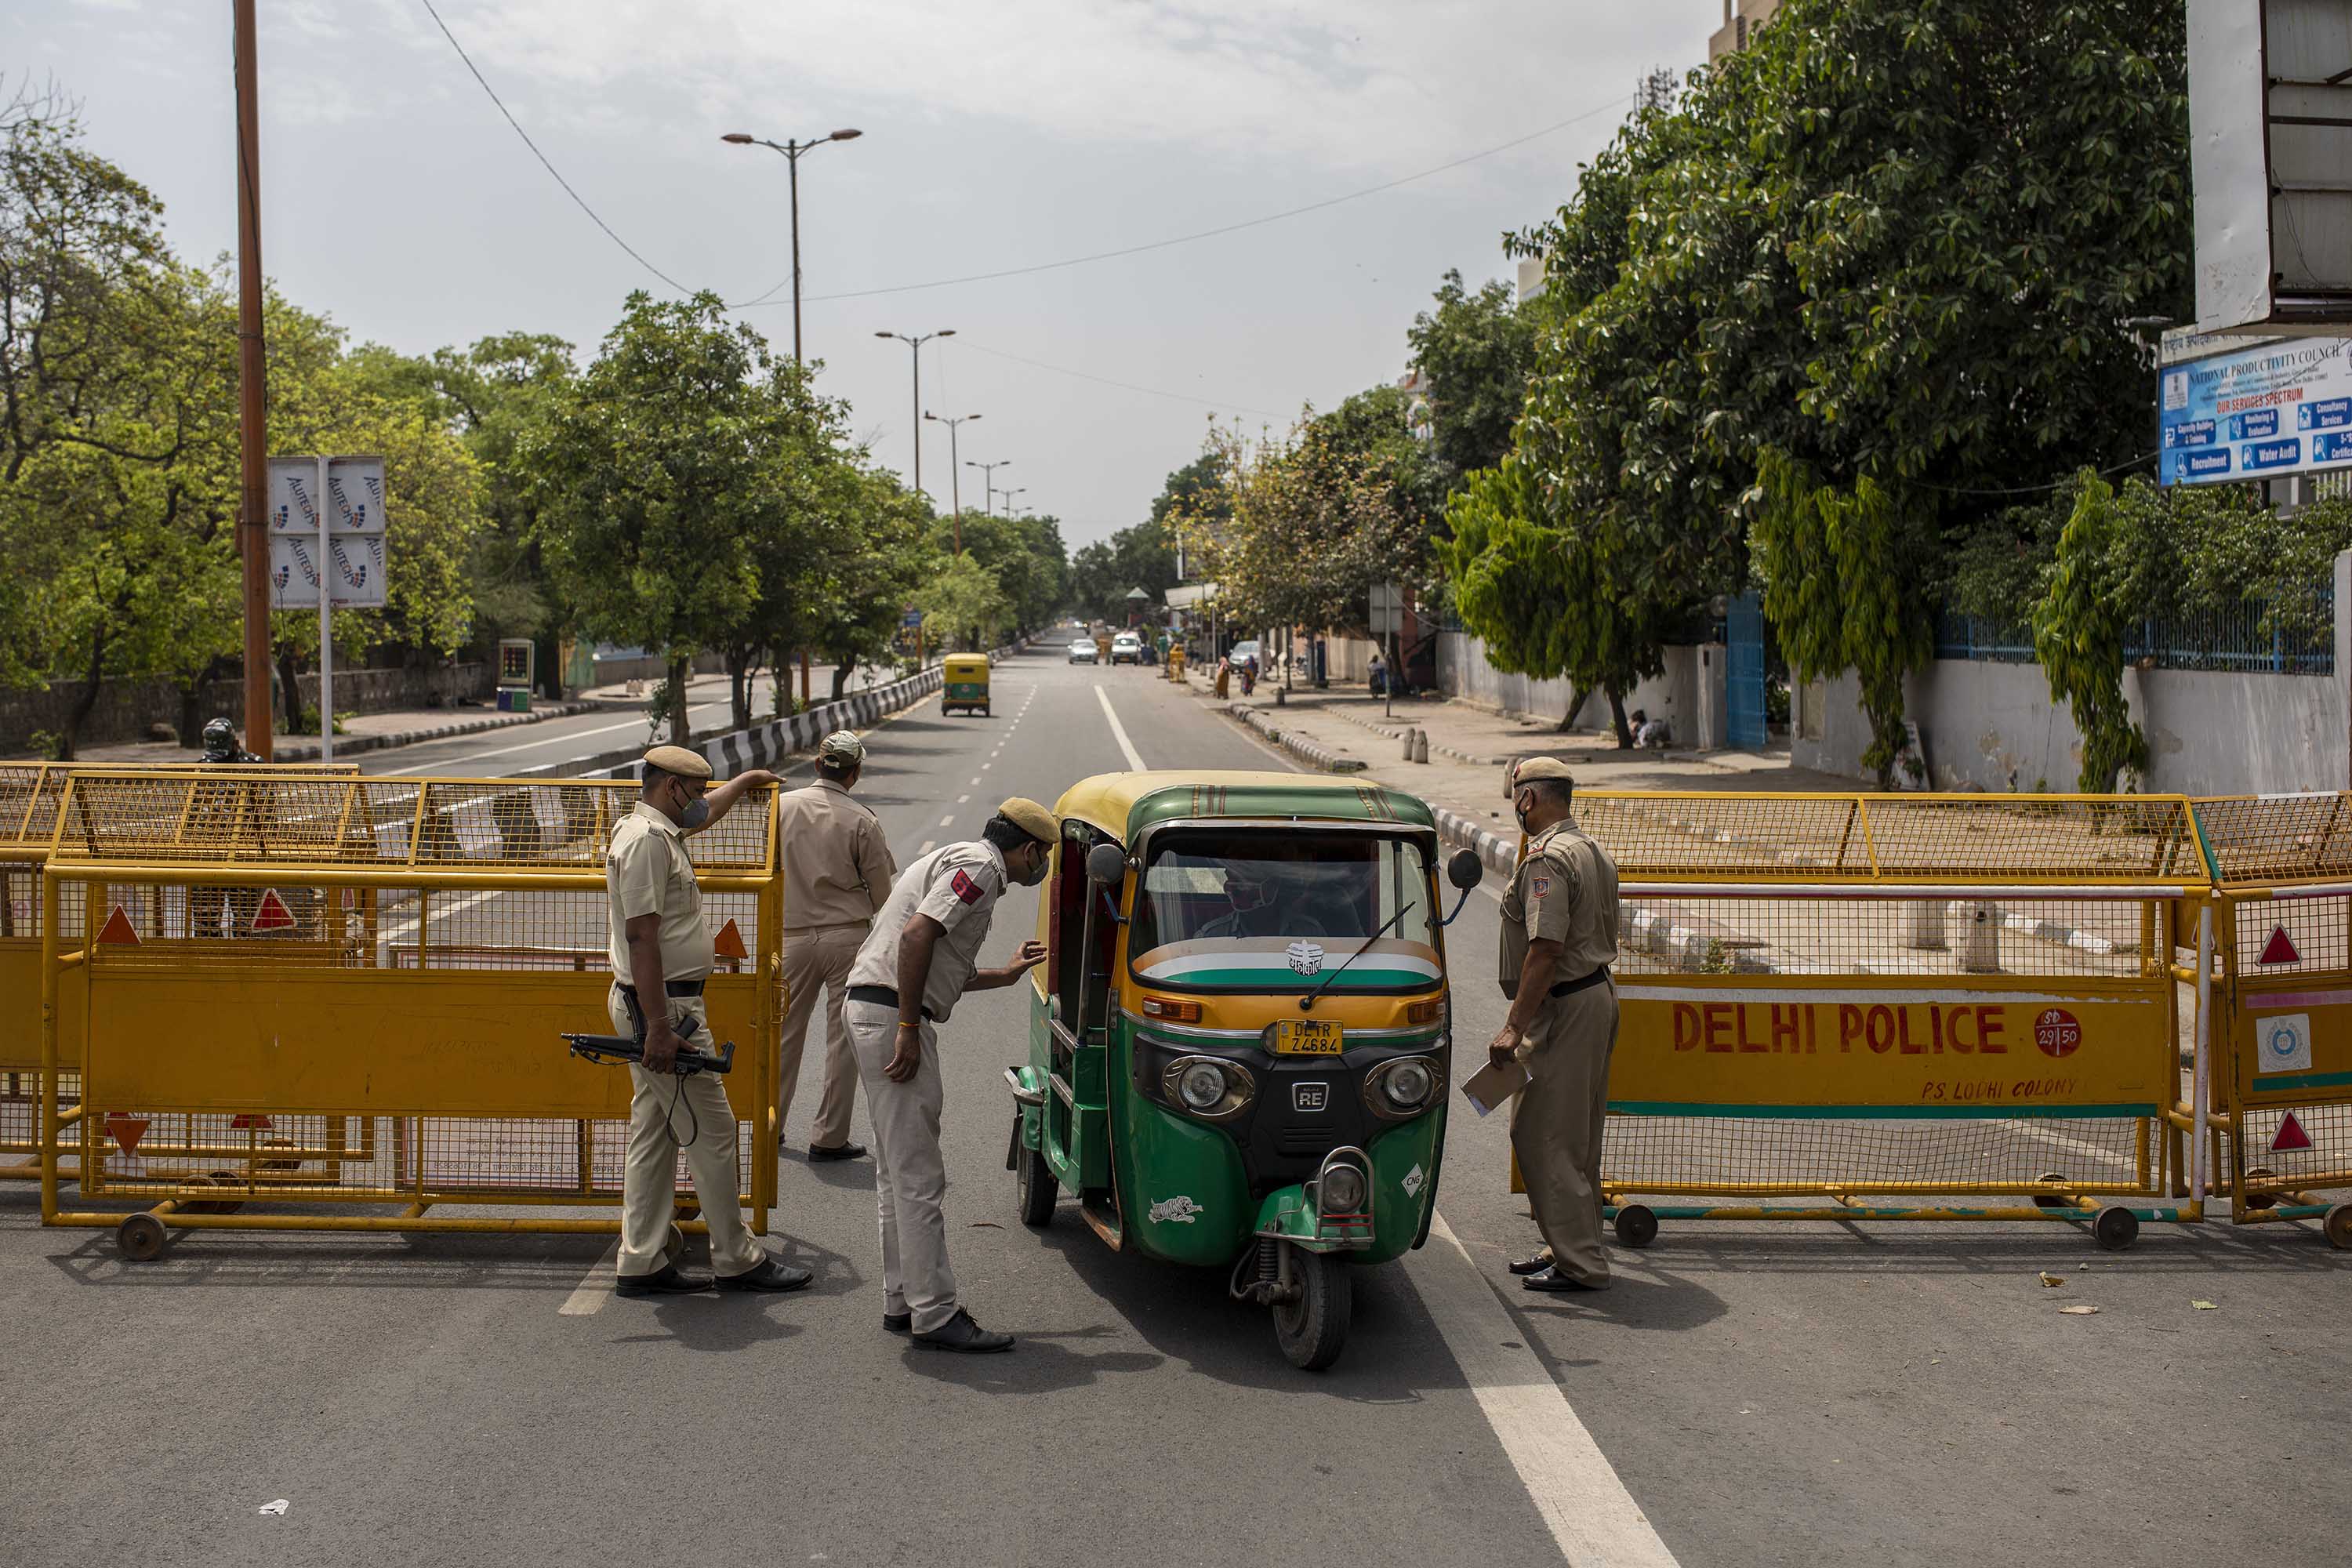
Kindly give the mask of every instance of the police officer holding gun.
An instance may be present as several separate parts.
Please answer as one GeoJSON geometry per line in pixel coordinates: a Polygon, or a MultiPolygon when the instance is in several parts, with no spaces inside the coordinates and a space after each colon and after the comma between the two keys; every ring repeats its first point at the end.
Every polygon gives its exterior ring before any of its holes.
{"type": "Polygon", "coordinates": [[[748,1233],[738,1203],[738,1127],[720,1081],[714,1075],[674,1073],[683,1026],[691,1019],[698,1044],[709,1048],[703,989],[712,967],[712,942],[685,839],[720,820],[747,792],[775,783],[774,774],[755,768],[711,789],[709,761],[686,748],[661,745],[645,753],[640,800],[614,829],[606,858],[614,983],[607,1001],[614,1030],[643,1038],[643,1058],[629,1067],[634,1088],[625,1167],[622,1228],[615,1289],[625,1297],[705,1290],[789,1291],[810,1284],[812,1271],[774,1260],[748,1233]],[[676,1205],[676,1164],[683,1146],[708,1226],[715,1279],[686,1274],[667,1253],[667,1232],[676,1205]]]}

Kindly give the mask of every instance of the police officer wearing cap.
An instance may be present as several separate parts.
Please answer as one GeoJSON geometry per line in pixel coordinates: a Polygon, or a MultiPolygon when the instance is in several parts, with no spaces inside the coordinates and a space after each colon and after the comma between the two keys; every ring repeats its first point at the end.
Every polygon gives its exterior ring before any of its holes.
{"type": "Polygon", "coordinates": [[[1601,1158],[1610,1059],[1618,1029],[1618,1002],[1609,966],[1617,958],[1618,876],[1614,862],[1571,818],[1573,776],[1557,758],[1536,757],[1518,764],[1511,782],[1514,810],[1528,841],[1503,900],[1500,984],[1512,1003],[1505,1025],[1489,1045],[1491,1060],[1521,1059],[1531,1078],[1514,1111],[1510,1138],[1547,1252],[1509,1267],[1530,1291],[1570,1291],[1605,1289],[1610,1272],[1601,1244],[1601,1158]]]}
{"type": "Polygon", "coordinates": [[[874,813],[852,798],[866,752],[861,739],[848,730],[827,735],[819,746],[814,783],[782,795],[779,805],[785,894],[781,969],[787,994],[776,1108],[779,1142],[796,1089],[808,1029],[821,993],[826,1007],[822,1098],[810,1133],[808,1157],[814,1162],[855,1159],[866,1151],[848,1139],[858,1071],[844,1016],[850,968],[898,874],[886,836],[874,813]]]}
{"type": "Polygon", "coordinates": [[[942,1203],[947,1180],[939,1137],[943,1097],[936,1031],[965,992],[1009,986],[1047,955],[1043,942],[1024,942],[1012,964],[990,970],[977,964],[995,905],[1010,881],[1032,886],[1042,880],[1058,829],[1051,813],[1034,802],[1017,798],[1003,801],[978,840],[947,845],[918,860],[897,879],[852,967],[846,1017],[876,1133],[877,1191],[885,1293],[883,1326],[936,1348],[962,1353],[1010,1350],[1012,1336],[982,1329],[960,1304],[947,1254],[942,1203]]]}
{"type": "Polygon", "coordinates": [[[812,1282],[811,1271],[775,1261],[747,1232],[738,1204],[738,1125],[719,1080],[710,1074],[674,1074],[683,1024],[692,1019],[698,1045],[709,1045],[703,987],[712,966],[712,941],[685,838],[718,822],[751,790],[776,783],[773,773],[751,769],[713,789],[708,760],[680,746],[660,746],[644,754],[640,800],[614,829],[605,859],[611,927],[609,1012],[616,1032],[643,1035],[644,1058],[629,1067],[634,1085],[626,1152],[616,1291],[624,1297],[690,1292],[708,1289],[762,1291],[795,1290],[812,1282]],[[687,1274],[667,1252],[667,1238],[676,1205],[676,1164],[683,1146],[708,1228],[715,1279],[687,1274]]]}

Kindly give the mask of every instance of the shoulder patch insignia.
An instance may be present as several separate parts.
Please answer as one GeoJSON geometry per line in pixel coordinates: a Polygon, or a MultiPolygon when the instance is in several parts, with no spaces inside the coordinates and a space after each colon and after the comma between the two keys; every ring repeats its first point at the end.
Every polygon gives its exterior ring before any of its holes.
{"type": "Polygon", "coordinates": [[[1539,877],[1531,878],[1530,886],[1530,896],[1538,899],[1548,897],[1551,884],[1549,877],[1539,877]]]}
{"type": "Polygon", "coordinates": [[[962,869],[957,869],[951,880],[951,889],[961,901],[967,904],[976,904],[982,896],[982,890],[979,883],[962,869]]]}

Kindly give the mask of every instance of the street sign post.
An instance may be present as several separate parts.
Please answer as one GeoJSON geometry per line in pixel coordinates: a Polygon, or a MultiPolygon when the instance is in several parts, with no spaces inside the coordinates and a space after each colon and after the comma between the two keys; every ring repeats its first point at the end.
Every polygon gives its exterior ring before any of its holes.
{"type": "Polygon", "coordinates": [[[332,760],[331,615],[332,609],[381,607],[386,603],[384,477],[383,458],[373,456],[273,458],[269,464],[270,585],[273,608],[290,609],[317,605],[320,628],[320,711],[322,762],[332,760]]]}

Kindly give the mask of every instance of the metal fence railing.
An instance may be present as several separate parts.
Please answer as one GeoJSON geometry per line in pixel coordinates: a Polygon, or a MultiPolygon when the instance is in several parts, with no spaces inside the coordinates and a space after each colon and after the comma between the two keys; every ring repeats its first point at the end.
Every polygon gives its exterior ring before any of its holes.
{"type": "MultiPolygon", "coordinates": [[[[2326,676],[2336,672],[2332,584],[2315,592],[2313,620],[2308,625],[2288,628],[2273,624],[2268,603],[2252,599],[2225,611],[2145,619],[2126,638],[2125,659],[2162,668],[2326,676]]],[[[1937,618],[1936,655],[1938,658],[2026,663],[2035,660],[2031,627],[1946,611],[1937,618]]]]}

